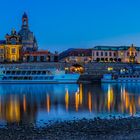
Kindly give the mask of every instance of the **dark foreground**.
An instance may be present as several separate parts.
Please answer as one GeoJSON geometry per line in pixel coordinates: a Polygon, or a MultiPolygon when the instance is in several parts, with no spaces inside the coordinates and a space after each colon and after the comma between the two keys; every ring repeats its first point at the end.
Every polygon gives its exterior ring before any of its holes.
{"type": "Polygon", "coordinates": [[[140,118],[135,118],[131,117],[133,118],[122,119],[124,118],[117,119],[113,119],[113,118],[110,120],[97,118],[93,120],[88,120],[84,119],[79,121],[65,122],[60,122],[62,123],[56,122],[56,123],[52,125],[44,124],[47,126],[42,128],[37,128],[31,124],[30,125],[30,126],[17,124],[9,125],[8,124],[6,128],[0,128],[0,139],[3,140],[27,140],[25,139],[34,140],[53,140],[69,140],[73,139],[78,140],[76,139],[82,140],[99,139],[97,140],[104,139],[108,140],[121,139],[140,139],[140,118]]]}

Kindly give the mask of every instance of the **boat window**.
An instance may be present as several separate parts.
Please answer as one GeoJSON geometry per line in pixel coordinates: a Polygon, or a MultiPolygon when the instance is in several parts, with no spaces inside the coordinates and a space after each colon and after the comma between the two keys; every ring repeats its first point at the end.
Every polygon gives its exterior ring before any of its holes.
{"type": "Polygon", "coordinates": [[[46,79],[44,80],[48,80],[48,76],[44,78],[46,79]]]}
{"type": "Polygon", "coordinates": [[[46,71],[42,71],[43,76],[45,73],[46,75],[46,71]]]}
{"type": "Polygon", "coordinates": [[[20,73],[20,71],[17,71],[18,76],[20,73]]]}
{"type": "Polygon", "coordinates": [[[10,72],[14,75],[15,73],[15,71],[10,72]]]}
{"type": "Polygon", "coordinates": [[[53,80],[54,78],[54,76],[52,76],[51,75],[50,80],[53,80]]]}
{"type": "Polygon", "coordinates": [[[10,74],[10,71],[6,71],[6,74],[10,74]]]}

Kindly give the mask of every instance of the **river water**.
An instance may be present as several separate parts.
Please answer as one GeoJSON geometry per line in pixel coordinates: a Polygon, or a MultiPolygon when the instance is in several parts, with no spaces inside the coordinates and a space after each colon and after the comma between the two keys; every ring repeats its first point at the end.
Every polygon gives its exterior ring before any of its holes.
{"type": "Polygon", "coordinates": [[[97,117],[105,118],[109,118],[112,116],[116,116],[116,117],[120,116],[124,117],[131,116],[136,116],[140,114],[140,84],[133,83],[135,84],[75,84],[46,84],[48,85],[42,84],[35,85],[33,84],[23,85],[17,84],[19,85],[0,85],[0,126],[4,126],[8,124],[18,123],[20,124],[24,123],[29,124],[34,124],[37,126],[43,126],[43,124],[48,123],[55,121],[72,120],[85,118],[90,119],[97,117]]]}

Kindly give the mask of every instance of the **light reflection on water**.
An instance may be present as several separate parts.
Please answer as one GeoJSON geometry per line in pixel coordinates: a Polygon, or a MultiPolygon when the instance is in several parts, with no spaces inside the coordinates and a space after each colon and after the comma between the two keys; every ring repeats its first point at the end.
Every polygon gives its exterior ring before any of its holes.
{"type": "Polygon", "coordinates": [[[0,85],[0,124],[10,124],[14,122],[22,123],[26,123],[41,124],[41,122],[47,122],[50,120],[69,120],[85,118],[93,118],[98,116],[103,117],[108,117],[109,115],[113,115],[117,116],[120,115],[122,116],[139,115],[140,107],[140,84],[113,84],[85,85],[69,84],[55,85],[51,84],[47,85],[34,85],[0,85]]]}

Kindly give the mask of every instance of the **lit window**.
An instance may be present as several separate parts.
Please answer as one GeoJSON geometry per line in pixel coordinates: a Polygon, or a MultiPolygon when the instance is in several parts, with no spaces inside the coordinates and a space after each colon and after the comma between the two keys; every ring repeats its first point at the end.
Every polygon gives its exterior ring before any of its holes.
{"type": "Polygon", "coordinates": [[[15,54],[16,53],[16,49],[14,48],[12,48],[12,54],[15,54]]]}
{"type": "Polygon", "coordinates": [[[112,71],[113,69],[113,67],[108,67],[108,71],[112,71]]]}
{"type": "Polygon", "coordinates": [[[0,53],[4,53],[4,49],[0,49],[0,53]]]}

